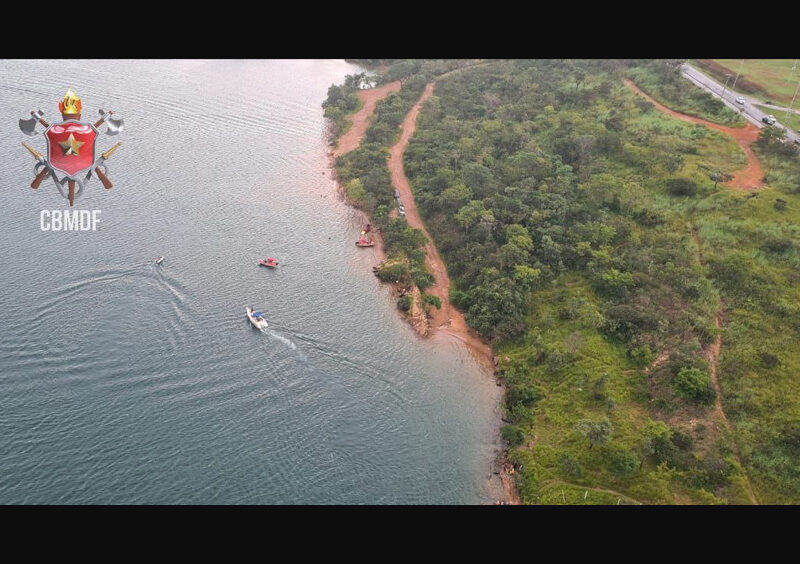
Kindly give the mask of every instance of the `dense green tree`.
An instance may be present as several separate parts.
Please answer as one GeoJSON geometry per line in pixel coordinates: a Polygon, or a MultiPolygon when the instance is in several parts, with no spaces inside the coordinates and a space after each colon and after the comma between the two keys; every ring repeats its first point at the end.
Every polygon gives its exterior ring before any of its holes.
{"type": "Polygon", "coordinates": [[[672,441],[673,435],[671,428],[663,422],[659,421],[649,421],[645,428],[645,436],[643,440],[643,451],[646,456],[653,457],[658,463],[671,461],[676,449],[672,441]]]}
{"type": "Polygon", "coordinates": [[[582,419],[576,424],[575,428],[589,442],[589,449],[596,445],[604,444],[610,439],[613,434],[613,426],[608,419],[604,419],[597,421],[586,419],[582,419]]]}

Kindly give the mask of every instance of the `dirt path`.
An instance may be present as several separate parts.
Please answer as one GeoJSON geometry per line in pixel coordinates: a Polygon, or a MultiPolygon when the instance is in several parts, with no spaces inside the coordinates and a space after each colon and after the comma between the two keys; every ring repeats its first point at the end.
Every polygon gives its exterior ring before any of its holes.
{"type": "MultiPolygon", "coordinates": [[[[759,505],[746,470],[741,461],[740,453],[734,435],[734,430],[724,411],[721,399],[721,389],[717,373],[718,361],[720,355],[722,344],[721,328],[724,311],[724,304],[720,298],[715,319],[715,325],[718,331],[714,341],[705,352],[709,363],[711,383],[715,393],[715,410],[718,417],[729,432],[732,440],[734,455],[742,471],[749,498],[753,505],[759,505]]],[[[698,249],[697,259],[701,265],[705,264],[702,253],[701,243],[698,230],[693,228],[693,237],[698,249]]]]}
{"type": "Polygon", "coordinates": [[[744,152],[747,158],[747,166],[743,169],[734,172],[732,180],[723,184],[736,189],[751,190],[763,187],[763,172],[758,159],[750,146],[759,138],[759,128],[748,121],[744,128],[734,128],[716,124],[706,120],[674,111],[662,105],[640,89],[630,79],[623,79],[626,86],[652,103],[659,111],[687,122],[701,124],[731,136],[744,152]]]}
{"type": "Polygon", "coordinates": [[[428,240],[425,246],[426,264],[435,277],[435,284],[426,289],[426,293],[437,296],[442,301],[442,306],[439,310],[434,309],[434,315],[431,321],[431,334],[440,331],[465,343],[476,358],[484,364],[491,366],[492,354],[491,347],[482,340],[475,332],[468,328],[462,313],[452,306],[449,300],[450,280],[444,263],[440,256],[436,247],[421,218],[415,202],[409,181],[404,172],[403,161],[404,152],[416,129],[416,121],[422,106],[433,93],[436,81],[432,81],[426,87],[421,96],[403,120],[401,134],[397,143],[390,148],[388,163],[393,186],[398,190],[406,212],[406,219],[410,226],[422,230],[428,240]]]}
{"type": "Polygon", "coordinates": [[[336,158],[353,150],[358,147],[370,123],[370,119],[375,109],[376,103],[386,97],[389,93],[399,91],[401,87],[400,81],[398,80],[376,88],[361,90],[357,94],[363,103],[362,108],[351,117],[352,125],[344,134],[339,137],[337,148],[332,153],[333,157],[336,158]]]}
{"type": "Polygon", "coordinates": [[[548,485],[559,485],[570,486],[594,492],[603,493],[616,496],[621,500],[623,499],[634,504],[640,505],[644,505],[643,503],[629,496],[614,490],[594,487],[589,487],[558,480],[552,480],[547,482],[548,485]]]}
{"type": "MultiPolygon", "coordinates": [[[[400,138],[390,149],[388,163],[392,184],[399,193],[405,209],[405,217],[409,225],[422,231],[427,241],[425,246],[426,264],[435,277],[435,283],[425,292],[437,296],[441,301],[442,306],[439,310],[434,309],[434,315],[430,323],[430,333],[439,337],[443,336],[462,342],[479,364],[483,365],[489,371],[493,370],[493,353],[490,346],[468,327],[462,313],[452,306],[449,300],[450,281],[444,262],[441,258],[435,245],[420,216],[409,181],[404,172],[403,158],[405,150],[415,131],[417,118],[423,105],[433,93],[436,83],[435,79],[427,85],[420,97],[403,120],[400,138]]],[[[505,503],[511,505],[521,505],[522,501],[519,494],[512,474],[513,468],[503,456],[501,463],[500,478],[506,498],[505,503]]],[[[439,78],[461,71],[463,68],[443,74],[439,78]]]]}
{"type": "MultiPolygon", "coordinates": [[[[404,119],[400,139],[390,149],[388,164],[393,185],[400,192],[406,211],[406,219],[411,226],[421,229],[426,237],[426,264],[436,278],[435,284],[426,290],[442,300],[442,308],[437,310],[431,326],[431,332],[458,340],[463,343],[480,364],[489,370],[494,370],[492,348],[467,326],[462,314],[449,303],[449,290],[450,282],[444,263],[441,259],[430,235],[421,220],[411,191],[410,184],[403,171],[403,154],[416,129],[416,120],[423,103],[432,95],[436,80],[427,85],[422,95],[404,119]]],[[[364,136],[377,103],[391,92],[401,90],[401,81],[396,81],[378,88],[360,91],[359,95],[365,104],[352,118],[352,125],[339,139],[337,148],[330,153],[332,160],[357,148],[364,136]]],[[[522,503],[508,465],[503,458],[501,465],[500,478],[506,498],[506,504],[518,505],[522,503]]],[[[470,67],[491,63],[493,61],[484,61],[447,72],[437,78],[441,78],[470,67]]],[[[372,235],[379,242],[377,254],[381,259],[385,258],[382,240],[377,232],[372,235]]]]}

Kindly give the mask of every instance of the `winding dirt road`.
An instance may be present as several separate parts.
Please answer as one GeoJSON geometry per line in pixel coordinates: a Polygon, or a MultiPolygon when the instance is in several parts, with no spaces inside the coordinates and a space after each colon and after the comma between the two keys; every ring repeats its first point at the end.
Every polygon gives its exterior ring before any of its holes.
{"type": "Polygon", "coordinates": [[[431,321],[431,332],[441,331],[465,343],[477,359],[485,365],[491,365],[492,353],[491,347],[467,326],[464,316],[449,301],[450,280],[444,262],[441,258],[436,247],[421,218],[416,205],[409,181],[404,172],[403,159],[404,152],[415,131],[417,118],[423,105],[433,93],[437,81],[432,81],[426,87],[419,99],[414,105],[404,119],[399,140],[389,150],[388,166],[390,171],[392,184],[398,190],[405,209],[407,222],[410,226],[422,230],[427,240],[425,247],[426,257],[426,265],[435,277],[435,283],[426,289],[426,293],[437,296],[442,301],[442,306],[439,310],[434,309],[434,315],[431,321]]]}
{"type": "MultiPolygon", "coordinates": [[[[420,218],[409,183],[403,169],[403,154],[416,129],[416,120],[423,104],[432,95],[435,85],[435,80],[428,84],[420,98],[411,109],[403,121],[400,138],[390,149],[390,156],[388,162],[392,183],[400,193],[406,212],[406,219],[411,226],[422,230],[427,238],[426,250],[426,264],[437,280],[426,292],[439,297],[442,303],[441,309],[435,311],[431,324],[431,334],[440,329],[447,334],[465,343],[473,354],[482,364],[491,366],[492,354],[491,347],[482,340],[475,332],[469,329],[462,314],[452,306],[449,300],[450,281],[444,263],[440,257],[431,237],[420,218]]],[[[339,139],[337,147],[331,154],[334,159],[355,149],[359,146],[369,125],[377,103],[393,92],[400,91],[401,85],[399,80],[377,88],[358,91],[358,95],[364,103],[361,109],[352,116],[352,125],[339,139]]],[[[457,69],[441,76],[445,76],[462,69],[457,69]]]]}
{"type": "Polygon", "coordinates": [[[747,166],[743,169],[734,172],[732,180],[723,184],[736,189],[751,190],[763,187],[763,172],[758,159],[751,148],[752,143],[758,139],[760,131],[758,127],[748,122],[745,127],[735,128],[716,124],[706,120],[674,111],[661,104],[640,89],[630,79],[623,79],[626,86],[652,103],[659,111],[686,122],[701,124],[729,135],[743,150],[747,158],[747,166]]]}
{"type": "MultiPolygon", "coordinates": [[[[411,226],[422,230],[426,237],[426,264],[437,280],[426,292],[438,296],[442,303],[441,309],[437,310],[431,323],[431,332],[450,337],[462,342],[481,365],[491,371],[493,367],[492,348],[468,327],[463,316],[449,301],[450,280],[445,266],[418,212],[410,185],[403,168],[403,154],[416,129],[416,120],[423,104],[432,95],[436,80],[427,85],[423,93],[404,119],[400,138],[390,149],[388,163],[392,184],[400,192],[406,212],[406,219],[411,226]]],[[[339,139],[337,147],[330,153],[332,160],[357,148],[364,136],[377,102],[401,87],[400,80],[375,89],[363,90],[358,93],[364,103],[363,107],[352,117],[352,125],[339,139]]],[[[514,482],[502,457],[500,478],[508,504],[519,505],[521,500],[514,482]]],[[[468,67],[464,67],[442,74],[440,78],[468,67]]],[[[489,61],[473,65],[488,64],[489,61]]]]}

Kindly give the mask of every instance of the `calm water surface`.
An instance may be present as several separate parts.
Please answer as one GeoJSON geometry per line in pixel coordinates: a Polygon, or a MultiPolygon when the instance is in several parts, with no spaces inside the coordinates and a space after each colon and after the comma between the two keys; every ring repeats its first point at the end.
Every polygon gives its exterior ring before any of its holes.
{"type": "Polygon", "coordinates": [[[0,503],[486,503],[498,498],[496,481],[488,479],[495,447],[498,389],[461,346],[418,340],[397,314],[390,292],[371,275],[372,251],[354,247],[361,223],[357,214],[338,199],[327,167],[325,125],[320,106],[328,86],[360,68],[341,61],[33,61],[0,61],[0,131],[3,208],[0,236],[0,503]],[[19,144],[23,140],[44,152],[44,137],[24,137],[16,124],[30,110],[41,108],[52,122],[58,119],[57,103],[69,85],[83,98],[83,120],[95,120],[98,108],[115,110],[125,121],[125,131],[116,138],[101,136],[98,147],[104,151],[119,139],[123,144],[109,161],[109,175],[116,186],[108,192],[94,179],[74,207],[101,210],[98,232],[41,232],[39,211],[68,207],[49,179],[37,192],[30,189],[33,159],[19,144]],[[248,304],[266,312],[271,326],[264,334],[250,327],[243,310],[248,304]],[[277,256],[286,265],[275,271],[257,267],[258,257],[277,256]],[[159,268],[151,260],[162,253],[167,259],[159,268]]]}

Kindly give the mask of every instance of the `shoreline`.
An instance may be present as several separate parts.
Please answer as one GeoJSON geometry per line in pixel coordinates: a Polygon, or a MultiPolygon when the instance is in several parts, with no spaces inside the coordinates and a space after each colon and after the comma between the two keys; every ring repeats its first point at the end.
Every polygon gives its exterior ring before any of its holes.
{"type": "Polygon", "coordinates": [[[417,119],[423,105],[434,92],[436,80],[427,84],[422,94],[406,115],[402,123],[400,138],[389,150],[389,157],[387,163],[390,172],[392,184],[400,193],[406,210],[405,218],[410,226],[422,231],[427,240],[425,247],[426,264],[435,277],[435,283],[426,289],[426,293],[436,296],[441,300],[442,308],[433,309],[433,316],[428,321],[429,333],[433,335],[441,331],[451,335],[464,343],[478,361],[493,371],[493,352],[490,345],[468,327],[462,313],[450,303],[449,297],[450,281],[446,267],[418,211],[409,181],[404,172],[403,161],[404,152],[415,132],[417,119]]]}
{"type": "MultiPolygon", "coordinates": [[[[423,93],[403,119],[399,140],[390,147],[387,163],[393,186],[400,192],[406,209],[406,220],[410,226],[422,230],[427,240],[425,247],[426,264],[434,275],[435,283],[426,290],[439,298],[443,306],[437,310],[434,306],[432,318],[428,318],[425,312],[424,330],[419,327],[421,321],[413,319],[420,314],[406,313],[404,317],[420,337],[441,338],[462,343],[473,358],[495,381],[498,387],[505,388],[504,384],[497,378],[496,363],[491,345],[467,325],[463,314],[450,303],[449,296],[450,281],[443,261],[417,210],[410,184],[403,170],[403,154],[416,128],[416,121],[422,106],[432,94],[436,83],[435,79],[427,84],[423,93]]],[[[337,176],[335,163],[337,158],[359,147],[369,125],[377,103],[391,93],[402,88],[399,80],[377,88],[358,91],[364,105],[351,118],[351,126],[338,138],[336,147],[328,151],[328,163],[337,189],[348,202],[337,176]]],[[[506,499],[495,502],[502,505],[519,505],[521,501],[512,475],[513,469],[507,459],[508,450],[499,434],[502,423],[502,398],[497,410],[497,426],[495,430],[499,452],[492,464],[494,473],[498,475],[506,499]]],[[[378,231],[372,235],[378,244],[374,247],[379,263],[386,259],[382,235],[378,231]]],[[[398,284],[391,284],[393,296],[399,294],[398,284]]],[[[365,211],[359,210],[369,222],[373,221],[365,211]]],[[[415,294],[421,291],[414,285],[415,294]]]]}

